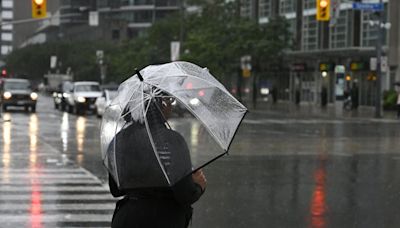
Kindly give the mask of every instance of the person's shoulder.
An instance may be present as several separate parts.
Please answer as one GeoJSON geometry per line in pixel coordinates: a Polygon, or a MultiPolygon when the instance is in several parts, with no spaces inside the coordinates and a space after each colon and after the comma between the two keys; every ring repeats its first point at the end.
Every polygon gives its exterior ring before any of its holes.
{"type": "Polygon", "coordinates": [[[166,129],[167,131],[167,133],[170,137],[182,140],[184,140],[184,137],[178,132],[174,130],[170,129],[166,129]]]}

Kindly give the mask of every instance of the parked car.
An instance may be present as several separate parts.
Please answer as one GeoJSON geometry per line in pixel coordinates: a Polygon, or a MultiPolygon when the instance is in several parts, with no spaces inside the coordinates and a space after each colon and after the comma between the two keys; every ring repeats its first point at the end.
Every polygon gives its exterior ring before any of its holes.
{"type": "Polygon", "coordinates": [[[99,118],[102,116],[105,110],[105,109],[116,96],[118,93],[118,91],[116,90],[107,90],[106,88],[102,94],[102,96],[97,98],[96,102],[95,103],[96,109],[96,113],[99,118]]]}
{"type": "Polygon", "coordinates": [[[70,91],[70,95],[67,98],[67,104],[68,112],[72,113],[81,114],[87,111],[95,111],[95,103],[96,99],[102,95],[100,88],[99,82],[89,81],[82,81],[80,82],[74,82],[73,87],[70,91]]]}
{"type": "Polygon", "coordinates": [[[67,99],[71,94],[71,92],[73,88],[73,83],[70,81],[66,81],[61,84],[60,85],[58,90],[54,92],[53,91],[54,107],[57,109],[61,109],[59,110],[63,111],[66,109],[67,103],[67,99]]]}
{"type": "Polygon", "coordinates": [[[33,92],[31,84],[29,80],[25,79],[3,79],[1,82],[0,91],[2,108],[5,112],[9,106],[21,106],[25,108],[25,111],[29,111],[29,107],[32,113],[36,111],[36,104],[38,97],[37,93],[33,92]]]}

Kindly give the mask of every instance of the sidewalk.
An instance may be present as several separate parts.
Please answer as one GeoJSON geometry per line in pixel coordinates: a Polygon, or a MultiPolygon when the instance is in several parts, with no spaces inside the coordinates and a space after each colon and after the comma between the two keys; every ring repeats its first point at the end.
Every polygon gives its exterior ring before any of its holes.
{"type": "MultiPolygon", "coordinates": [[[[323,108],[321,106],[314,103],[308,103],[304,102],[298,105],[288,101],[278,101],[275,105],[270,101],[258,101],[255,108],[252,102],[248,102],[244,101],[244,105],[249,109],[250,113],[257,114],[266,114],[279,117],[292,118],[309,118],[344,119],[375,119],[375,107],[369,106],[359,106],[357,110],[353,110],[349,111],[343,110],[341,103],[334,104],[330,104],[323,108]]],[[[380,119],[393,120],[397,120],[396,111],[388,111],[384,110],[380,119]]]]}

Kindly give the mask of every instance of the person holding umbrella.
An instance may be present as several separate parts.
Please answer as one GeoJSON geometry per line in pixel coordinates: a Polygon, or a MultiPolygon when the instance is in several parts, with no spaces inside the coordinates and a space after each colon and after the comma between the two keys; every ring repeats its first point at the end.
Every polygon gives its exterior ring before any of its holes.
{"type": "Polygon", "coordinates": [[[397,118],[400,119],[400,88],[397,93],[398,94],[397,99],[397,118]]]}
{"type": "Polygon", "coordinates": [[[120,85],[118,90],[118,94],[107,107],[103,116],[101,131],[101,145],[103,162],[109,173],[109,184],[112,195],[116,197],[124,196],[122,200],[118,201],[112,220],[112,228],[127,227],[182,228],[187,227],[192,215],[191,205],[199,199],[206,189],[206,179],[201,169],[219,158],[226,155],[240,124],[248,110],[229,93],[224,86],[213,77],[207,69],[188,62],[174,62],[159,65],[151,65],[139,71],[120,85]],[[192,116],[183,120],[170,117],[173,101],[175,105],[183,105],[192,116]]]}
{"type": "MultiPolygon", "coordinates": [[[[201,169],[193,173],[186,176],[171,187],[145,187],[148,186],[156,186],[165,181],[162,173],[147,172],[147,178],[142,178],[146,173],[133,172],[140,166],[143,171],[148,170],[154,170],[153,166],[157,166],[157,161],[150,162],[148,161],[156,158],[151,155],[153,151],[150,140],[146,140],[146,128],[143,123],[132,122],[129,111],[126,111],[124,118],[129,125],[117,134],[116,150],[126,151],[126,155],[118,157],[119,161],[116,161],[125,169],[120,169],[120,179],[127,183],[121,183],[121,185],[129,186],[130,182],[140,183],[144,187],[124,188],[118,188],[116,182],[110,174],[109,177],[109,185],[111,193],[114,197],[124,196],[124,198],[118,201],[112,220],[112,228],[141,227],[183,228],[188,226],[192,213],[191,205],[199,199],[204,192],[206,187],[206,179],[201,169]],[[143,152],[138,153],[134,150],[140,150],[143,152]]],[[[179,174],[191,172],[191,164],[188,149],[182,136],[178,133],[166,127],[165,119],[170,115],[171,109],[171,99],[166,99],[156,98],[149,106],[148,113],[146,117],[151,128],[153,130],[155,145],[162,145],[160,158],[167,168],[166,171],[170,176],[178,176],[179,174]],[[169,163],[174,164],[174,168],[168,168],[169,163]]]]}

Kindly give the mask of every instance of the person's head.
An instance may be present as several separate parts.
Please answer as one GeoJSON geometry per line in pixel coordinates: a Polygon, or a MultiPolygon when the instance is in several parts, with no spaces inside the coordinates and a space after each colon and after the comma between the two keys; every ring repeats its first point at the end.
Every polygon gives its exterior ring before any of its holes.
{"type": "Polygon", "coordinates": [[[172,110],[172,104],[174,101],[174,99],[169,97],[163,97],[165,98],[161,98],[161,110],[165,118],[168,119],[170,117],[172,110]]]}

